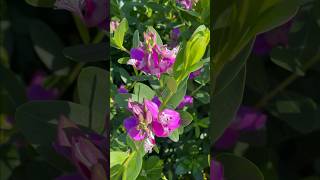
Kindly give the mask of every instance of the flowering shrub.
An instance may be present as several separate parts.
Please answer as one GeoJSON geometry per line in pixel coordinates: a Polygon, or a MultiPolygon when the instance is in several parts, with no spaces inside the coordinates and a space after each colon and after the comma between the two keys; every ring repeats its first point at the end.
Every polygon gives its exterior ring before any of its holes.
{"type": "Polygon", "coordinates": [[[111,59],[111,83],[114,89],[111,93],[111,122],[112,126],[110,139],[111,147],[110,157],[111,179],[148,179],[185,178],[190,177],[201,179],[209,177],[209,166],[208,162],[209,146],[204,145],[209,140],[207,135],[208,121],[208,112],[199,111],[208,101],[197,96],[209,95],[201,89],[207,88],[208,78],[210,32],[208,28],[208,22],[204,21],[208,14],[209,2],[205,0],[199,3],[192,1],[171,1],[161,4],[149,3],[125,1],[119,11],[115,8],[110,26],[111,31],[111,54],[115,54],[111,59]],[[145,14],[140,8],[146,8],[149,13],[145,14]],[[137,11],[132,11],[129,7],[137,8],[137,11]],[[164,14],[163,18],[159,19],[159,14],[164,14]],[[144,19],[143,16],[148,16],[148,20],[144,19]],[[168,25],[162,24],[171,21],[168,25]],[[193,150],[188,152],[188,147],[193,150]],[[191,24],[185,24],[188,20],[191,24]]]}

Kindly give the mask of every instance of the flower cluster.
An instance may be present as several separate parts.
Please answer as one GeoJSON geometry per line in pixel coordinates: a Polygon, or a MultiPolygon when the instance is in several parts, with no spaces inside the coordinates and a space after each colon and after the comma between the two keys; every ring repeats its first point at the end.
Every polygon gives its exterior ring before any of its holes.
{"type": "Polygon", "coordinates": [[[292,26],[292,21],[290,20],[285,24],[281,26],[276,28],[271,31],[264,33],[258,36],[257,37],[253,48],[253,52],[258,55],[265,55],[271,52],[271,50],[275,47],[279,45],[286,47],[288,46],[289,40],[289,35],[290,29],[292,26]]]}
{"type": "Polygon", "coordinates": [[[194,4],[195,4],[199,1],[197,0],[177,0],[177,3],[181,5],[184,9],[189,10],[191,10],[194,4]]]}
{"type": "Polygon", "coordinates": [[[80,17],[81,20],[89,27],[93,27],[98,26],[107,29],[107,0],[56,0],[55,5],[56,8],[60,9],[64,9],[69,11],[75,14],[80,17]]]}
{"type": "Polygon", "coordinates": [[[139,47],[131,49],[130,54],[131,58],[127,63],[127,64],[132,65],[137,69],[142,71],[147,74],[156,75],[159,79],[162,73],[168,73],[175,61],[178,50],[178,48],[177,47],[170,50],[167,47],[167,45],[160,45],[156,43],[156,34],[152,32],[148,32],[144,34],[145,43],[140,43],[139,47]]]}
{"type": "Polygon", "coordinates": [[[265,124],[267,118],[266,115],[259,111],[253,108],[244,106],[241,106],[238,111],[236,118],[232,122],[229,127],[225,130],[224,134],[221,136],[215,144],[215,148],[220,149],[227,149],[233,146],[237,141],[239,137],[241,132],[255,131],[261,129],[265,124]]]}
{"type": "Polygon", "coordinates": [[[56,151],[70,160],[74,164],[77,169],[77,173],[70,175],[62,176],[57,179],[62,180],[67,179],[82,180],[91,180],[95,179],[106,180],[108,176],[106,171],[108,162],[107,150],[107,139],[103,136],[96,134],[83,132],[77,125],[70,120],[65,117],[61,117],[58,124],[58,133],[56,142],[53,145],[56,151]]]}
{"type": "Polygon", "coordinates": [[[159,106],[157,103],[150,100],[144,100],[143,104],[138,103],[133,101],[129,98],[128,105],[128,109],[133,115],[129,117],[124,120],[124,126],[129,135],[133,140],[138,141],[144,141],[144,147],[146,152],[151,152],[155,144],[155,136],[160,137],[167,137],[175,130],[180,127],[181,123],[180,114],[174,110],[170,109],[165,109],[161,111],[159,110],[159,106]]]}

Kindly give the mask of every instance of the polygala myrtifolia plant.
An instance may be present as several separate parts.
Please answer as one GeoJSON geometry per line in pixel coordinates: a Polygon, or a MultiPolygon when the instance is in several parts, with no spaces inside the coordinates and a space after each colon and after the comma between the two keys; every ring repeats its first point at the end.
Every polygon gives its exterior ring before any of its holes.
{"type": "MultiPolygon", "coordinates": [[[[119,58],[118,63],[127,68],[133,68],[134,76],[130,76],[126,69],[122,68],[117,65],[112,65],[111,74],[111,85],[118,81],[116,74],[118,72],[121,78],[121,84],[118,89],[115,85],[111,94],[111,120],[112,124],[111,139],[110,165],[111,171],[111,179],[153,179],[166,178],[168,172],[162,172],[163,166],[163,161],[176,161],[169,158],[163,160],[160,158],[171,154],[175,154],[177,150],[163,146],[161,142],[175,143],[179,141],[179,137],[184,136],[184,132],[193,128],[190,124],[192,122],[194,114],[189,113],[186,106],[193,103],[193,97],[186,94],[187,90],[188,80],[192,79],[201,74],[203,68],[208,62],[207,46],[210,40],[210,31],[204,24],[197,27],[189,39],[179,42],[168,44],[164,44],[158,32],[151,26],[147,27],[143,35],[143,42],[140,41],[140,32],[137,30],[133,33],[131,50],[127,50],[124,38],[126,33],[129,29],[127,20],[124,18],[121,22],[115,21],[111,21],[111,45],[116,48],[124,52],[124,57],[119,58]]],[[[188,171],[196,174],[196,168],[192,168],[188,162],[183,162],[191,167],[176,167],[176,173],[184,174],[183,172],[179,172],[179,168],[184,168],[188,171]]],[[[174,29],[171,34],[171,38],[176,40],[180,33],[179,29],[174,29]]],[[[205,163],[208,161],[206,156],[201,159],[205,163]]],[[[176,148],[184,148],[182,143],[176,148]]]]}

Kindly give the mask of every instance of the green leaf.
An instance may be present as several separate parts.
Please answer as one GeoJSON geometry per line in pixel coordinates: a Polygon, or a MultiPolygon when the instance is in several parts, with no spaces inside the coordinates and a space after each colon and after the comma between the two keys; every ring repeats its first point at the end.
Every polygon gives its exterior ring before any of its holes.
{"type": "Polygon", "coordinates": [[[163,43],[161,37],[158,33],[153,27],[149,26],[147,29],[147,32],[151,32],[155,33],[156,37],[156,43],[159,45],[163,45],[163,43]]]}
{"type": "Polygon", "coordinates": [[[246,70],[244,66],[242,69],[236,77],[225,89],[218,94],[211,96],[211,114],[210,133],[211,139],[213,143],[220,137],[231,121],[234,118],[237,111],[242,101],[243,94],[244,90],[245,82],[246,70]]]}
{"type": "Polygon", "coordinates": [[[141,102],[143,102],[144,98],[145,99],[151,100],[155,95],[155,92],[148,86],[142,83],[136,83],[136,85],[134,87],[134,94],[138,97],[138,101],[141,102]]]}
{"type": "Polygon", "coordinates": [[[239,73],[245,65],[250,54],[254,43],[254,40],[252,40],[236,57],[235,59],[225,65],[224,69],[222,71],[218,76],[216,80],[215,94],[217,94],[224,90],[224,88],[226,88],[239,73]]]}
{"type": "Polygon", "coordinates": [[[274,1],[264,0],[258,1],[252,0],[248,0],[243,3],[239,3],[234,0],[230,0],[222,2],[217,2],[214,7],[214,22],[224,21],[223,25],[219,29],[215,29],[215,39],[213,49],[215,53],[211,62],[212,63],[212,67],[216,71],[212,73],[218,75],[223,68],[225,64],[235,58],[240,51],[247,45],[252,38],[258,34],[280,25],[284,23],[295,14],[299,6],[298,0],[272,0],[274,1]]]}
{"type": "Polygon", "coordinates": [[[225,179],[232,180],[246,179],[257,180],[264,180],[263,174],[261,172],[256,165],[255,165],[250,161],[242,157],[237,156],[230,154],[221,154],[216,157],[217,161],[221,162],[223,166],[224,170],[224,175],[225,179]]]}
{"type": "Polygon", "coordinates": [[[195,95],[194,97],[202,103],[205,104],[209,104],[210,102],[210,95],[209,93],[205,91],[199,90],[195,95]]]}
{"type": "Polygon", "coordinates": [[[179,141],[179,129],[177,129],[171,133],[169,137],[172,141],[177,142],[179,141]]]}
{"type": "Polygon", "coordinates": [[[187,86],[187,82],[188,78],[187,78],[183,80],[178,87],[176,92],[170,99],[167,104],[168,108],[175,109],[180,103],[184,97],[186,93],[187,86]]]}
{"type": "Polygon", "coordinates": [[[123,49],[123,44],[125,35],[129,28],[127,19],[125,18],[123,18],[119,25],[117,29],[115,30],[114,35],[111,42],[114,43],[115,46],[120,49],[123,49]]]}
{"type": "MultiPolygon", "coordinates": [[[[206,47],[208,46],[210,39],[210,30],[204,26],[202,26],[204,25],[200,26],[196,29],[191,38],[187,43],[184,57],[187,64],[187,69],[191,68],[192,66],[196,64],[201,60],[204,55],[206,51],[206,47]]],[[[195,70],[190,69],[191,72],[195,70]]],[[[197,68],[192,68],[195,69],[197,68]]]]}
{"type": "Polygon", "coordinates": [[[193,118],[193,117],[189,112],[185,111],[179,111],[180,117],[182,122],[181,123],[181,124],[183,127],[187,126],[192,122],[193,118]]]}
{"type": "Polygon", "coordinates": [[[108,48],[106,43],[100,43],[98,44],[78,45],[64,48],[63,51],[64,56],[76,62],[93,62],[106,61],[108,60],[108,56],[107,54],[108,48]]]}
{"type": "Polygon", "coordinates": [[[70,169],[70,164],[66,160],[56,153],[52,147],[52,143],[56,140],[57,127],[57,122],[60,118],[62,114],[69,119],[74,121],[78,124],[84,127],[90,127],[94,130],[101,133],[104,128],[105,118],[104,114],[89,109],[88,107],[73,103],[64,101],[36,101],[24,104],[18,108],[15,115],[16,125],[17,127],[23,134],[31,144],[35,147],[42,157],[43,157],[47,160],[52,164],[57,167],[65,169],[70,169]]]}
{"type": "Polygon", "coordinates": [[[16,76],[15,74],[8,69],[4,67],[0,63],[0,85],[1,109],[0,111],[4,111],[2,110],[7,109],[8,113],[14,113],[15,109],[16,108],[27,101],[26,92],[25,86],[23,84],[16,76]],[[3,108],[2,109],[2,103],[6,102],[11,104],[3,104],[3,105],[7,107],[3,108]],[[8,108],[9,106],[12,108],[8,108]]]}
{"type": "Polygon", "coordinates": [[[116,165],[110,168],[110,179],[115,180],[121,180],[123,171],[124,170],[124,166],[120,165],[116,165]]]}
{"type": "Polygon", "coordinates": [[[169,89],[170,93],[176,93],[177,89],[177,84],[174,78],[170,77],[171,76],[166,76],[164,80],[165,83],[167,88],[169,89]]]}
{"type": "Polygon", "coordinates": [[[109,89],[108,81],[109,77],[109,73],[106,71],[100,68],[94,67],[88,67],[81,70],[78,80],[78,90],[80,101],[81,104],[89,107],[89,108],[99,112],[103,114],[107,113],[107,107],[109,98],[108,95],[107,89],[109,89]]]}
{"type": "Polygon", "coordinates": [[[128,152],[116,151],[111,151],[110,154],[110,168],[114,167],[116,165],[120,165],[128,158],[129,154],[128,152]]]}
{"type": "Polygon", "coordinates": [[[273,62],[284,69],[302,76],[304,75],[304,73],[302,69],[302,65],[299,61],[298,59],[298,55],[296,53],[297,50],[293,50],[281,48],[280,47],[278,48],[274,48],[271,53],[270,55],[271,57],[271,61],[273,62]]]}
{"type": "Polygon", "coordinates": [[[260,33],[265,32],[274,28],[286,22],[286,21],[294,16],[298,10],[300,4],[300,0],[278,0],[277,3],[270,4],[266,6],[265,4],[266,10],[261,13],[256,22],[252,31],[256,33],[260,33]],[[268,8],[266,7],[269,6],[268,8]]]}
{"type": "Polygon", "coordinates": [[[46,66],[49,69],[59,74],[63,74],[67,73],[69,63],[63,55],[62,52],[64,46],[60,38],[59,37],[48,25],[41,21],[37,20],[31,20],[29,23],[29,30],[33,43],[34,49],[41,60],[46,66]]]}
{"type": "Polygon", "coordinates": [[[138,176],[139,175],[142,168],[143,157],[142,156],[139,152],[135,151],[133,151],[129,156],[125,164],[124,170],[122,178],[122,180],[135,180],[138,176]]]}
{"type": "Polygon", "coordinates": [[[133,35],[133,41],[132,48],[137,48],[138,47],[140,43],[139,32],[140,31],[136,30],[133,35]]]}
{"type": "Polygon", "coordinates": [[[55,2],[55,0],[25,0],[27,3],[33,6],[38,7],[43,7],[52,8],[55,2]]]}
{"type": "Polygon", "coordinates": [[[299,132],[307,134],[320,129],[320,109],[314,100],[310,98],[301,96],[287,94],[286,97],[280,97],[272,103],[270,107],[268,108],[272,115],[284,121],[290,126],[299,132]]]}
{"type": "Polygon", "coordinates": [[[87,27],[79,16],[75,14],[73,14],[73,18],[74,20],[79,33],[84,44],[88,44],[90,41],[90,35],[88,27],[87,27]]]}
{"type": "Polygon", "coordinates": [[[138,180],[158,180],[161,175],[163,167],[163,161],[161,160],[156,156],[152,156],[143,162],[143,167],[139,175],[138,180]]]}
{"type": "Polygon", "coordinates": [[[104,114],[89,109],[88,107],[73,103],[64,101],[36,101],[24,104],[17,109],[15,116],[16,123],[17,127],[23,134],[27,139],[37,150],[43,157],[56,166],[63,169],[68,168],[69,164],[68,162],[63,162],[66,161],[53,150],[52,145],[56,138],[57,128],[57,123],[62,115],[78,124],[79,125],[85,127],[90,127],[94,130],[101,133],[104,128],[105,118],[104,114]]]}
{"type": "MultiPolygon", "coordinates": [[[[129,94],[129,93],[127,94],[116,94],[114,98],[115,101],[118,107],[125,108],[127,108],[128,103],[128,99],[131,98],[133,98],[133,94],[129,94]]],[[[138,100],[137,97],[136,99],[138,100]]]]}
{"type": "Polygon", "coordinates": [[[127,64],[127,61],[131,58],[129,57],[123,57],[119,59],[118,58],[118,63],[121,64],[127,64]]]}

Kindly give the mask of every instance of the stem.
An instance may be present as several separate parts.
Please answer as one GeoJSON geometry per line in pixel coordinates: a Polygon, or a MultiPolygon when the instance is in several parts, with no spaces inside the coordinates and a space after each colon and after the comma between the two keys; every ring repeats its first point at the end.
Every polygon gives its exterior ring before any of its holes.
{"type": "Polygon", "coordinates": [[[77,77],[80,72],[82,68],[85,64],[86,63],[79,63],[75,65],[70,75],[69,77],[68,75],[68,77],[65,83],[66,83],[66,84],[62,90],[61,91],[61,95],[65,93],[65,92],[77,77]]]}
{"type": "MultiPolygon", "coordinates": [[[[291,75],[284,80],[273,90],[264,96],[255,106],[255,107],[260,108],[264,106],[279,93],[282,91],[287,87],[293,82],[300,77],[300,76],[295,73],[292,73],[291,75]]],[[[315,64],[317,63],[320,58],[320,53],[316,55],[312,58],[312,59],[308,61],[302,69],[305,72],[315,64]]]]}
{"type": "Polygon", "coordinates": [[[197,92],[209,82],[210,81],[207,81],[205,82],[198,87],[193,91],[192,90],[191,96],[192,96],[197,92]]]}

